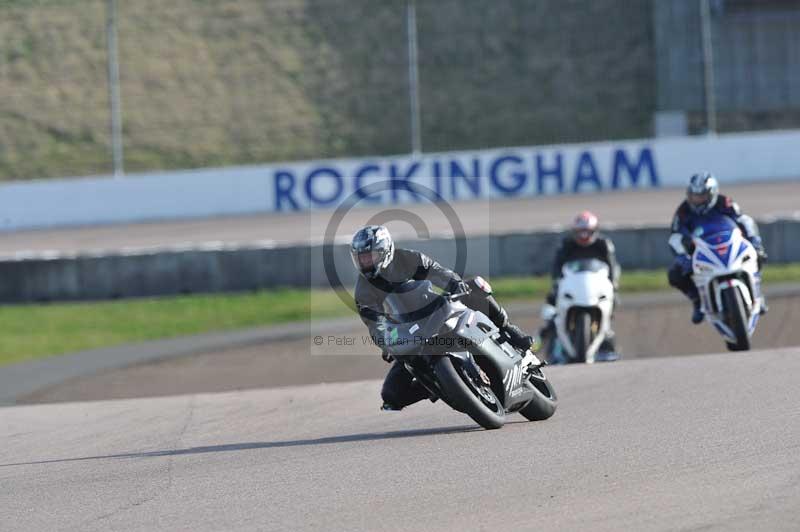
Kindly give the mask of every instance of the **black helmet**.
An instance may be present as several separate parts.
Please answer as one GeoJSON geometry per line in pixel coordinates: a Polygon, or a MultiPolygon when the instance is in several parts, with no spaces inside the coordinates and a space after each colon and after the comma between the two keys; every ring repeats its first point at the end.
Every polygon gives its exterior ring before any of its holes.
{"type": "Polygon", "coordinates": [[[716,204],[719,194],[719,187],[717,179],[709,172],[702,172],[691,176],[687,191],[687,202],[692,211],[698,214],[705,214],[716,204]]]}
{"type": "Polygon", "coordinates": [[[394,256],[394,243],[388,229],[384,226],[373,225],[365,227],[356,232],[352,239],[351,250],[351,256],[355,266],[360,273],[369,279],[376,277],[381,271],[388,267],[394,256]]]}

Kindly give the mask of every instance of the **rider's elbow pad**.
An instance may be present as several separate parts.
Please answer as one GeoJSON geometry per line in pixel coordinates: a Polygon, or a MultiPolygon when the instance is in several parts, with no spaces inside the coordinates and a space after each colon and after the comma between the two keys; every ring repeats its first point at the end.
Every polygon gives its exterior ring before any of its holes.
{"type": "Polygon", "coordinates": [[[682,234],[678,233],[673,233],[670,237],[668,242],[670,247],[677,255],[684,255],[688,253],[684,244],[683,240],[684,238],[682,234]]]}
{"type": "Polygon", "coordinates": [[[743,214],[738,217],[737,222],[743,229],[747,238],[749,239],[759,235],[757,224],[751,216],[743,214]]]}

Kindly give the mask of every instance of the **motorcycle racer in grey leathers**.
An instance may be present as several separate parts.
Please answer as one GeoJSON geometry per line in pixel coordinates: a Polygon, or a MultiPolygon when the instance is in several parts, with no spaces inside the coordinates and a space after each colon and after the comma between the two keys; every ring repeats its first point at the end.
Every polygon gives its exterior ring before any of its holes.
{"type": "MultiPolygon", "coordinates": [[[[372,225],[364,227],[355,233],[351,246],[351,257],[360,274],[355,287],[354,297],[358,312],[374,341],[380,344],[385,328],[385,318],[382,312],[383,299],[396,288],[409,280],[427,280],[442,290],[452,293],[464,292],[468,294],[463,300],[465,305],[486,315],[507,337],[512,346],[524,351],[531,348],[534,339],[509,321],[508,314],[493,297],[491,287],[483,278],[477,277],[465,281],[456,273],[444,267],[423,253],[409,249],[396,248],[388,229],[383,226],[372,225]]],[[[384,410],[397,410],[428,397],[427,391],[415,382],[402,364],[395,362],[385,378],[381,392],[384,410]]],[[[392,363],[391,357],[384,351],[384,359],[392,363]]]]}

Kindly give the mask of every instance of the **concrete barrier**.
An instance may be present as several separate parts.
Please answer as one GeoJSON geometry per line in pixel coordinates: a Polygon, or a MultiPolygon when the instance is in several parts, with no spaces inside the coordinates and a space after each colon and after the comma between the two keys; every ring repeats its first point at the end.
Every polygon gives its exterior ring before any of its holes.
{"type": "MultiPolygon", "coordinates": [[[[317,245],[280,248],[255,247],[169,250],[149,253],[48,257],[0,261],[0,302],[10,303],[79,300],[95,300],[184,294],[246,291],[282,287],[328,287],[323,248],[317,245]]],[[[539,232],[465,238],[461,251],[466,275],[482,274],[490,277],[521,276],[548,273],[562,234],[554,232],[539,232]]],[[[669,266],[672,256],[667,246],[668,230],[664,228],[624,228],[606,231],[616,244],[618,256],[623,269],[654,269],[669,266]]],[[[772,263],[800,262],[800,220],[778,220],[759,224],[772,263]]],[[[428,253],[448,267],[455,268],[459,255],[459,247],[454,239],[435,239],[398,243],[428,253]]],[[[351,286],[356,278],[347,246],[342,244],[332,247],[332,265],[343,286],[351,286]]]]}

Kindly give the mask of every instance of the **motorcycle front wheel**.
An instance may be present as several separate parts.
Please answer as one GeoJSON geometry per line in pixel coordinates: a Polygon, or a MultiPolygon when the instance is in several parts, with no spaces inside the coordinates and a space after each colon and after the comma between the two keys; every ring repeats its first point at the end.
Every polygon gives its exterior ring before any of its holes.
{"type": "Polygon", "coordinates": [[[575,320],[572,340],[575,353],[576,362],[585,363],[588,349],[592,342],[592,317],[590,313],[582,309],[575,311],[574,320],[575,320]]]}
{"type": "Polygon", "coordinates": [[[744,301],[740,292],[738,289],[730,288],[723,291],[723,304],[727,318],[727,322],[737,339],[736,343],[726,342],[727,346],[730,351],[746,351],[750,349],[751,345],[747,327],[748,323],[748,319],[744,301]]]}
{"type": "Polygon", "coordinates": [[[440,356],[434,367],[434,372],[449,404],[457,410],[465,413],[485,429],[499,429],[505,424],[505,408],[492,390],[489,384],[476,381],[459,360],[454,360],[447,356],[440,356]]]}

